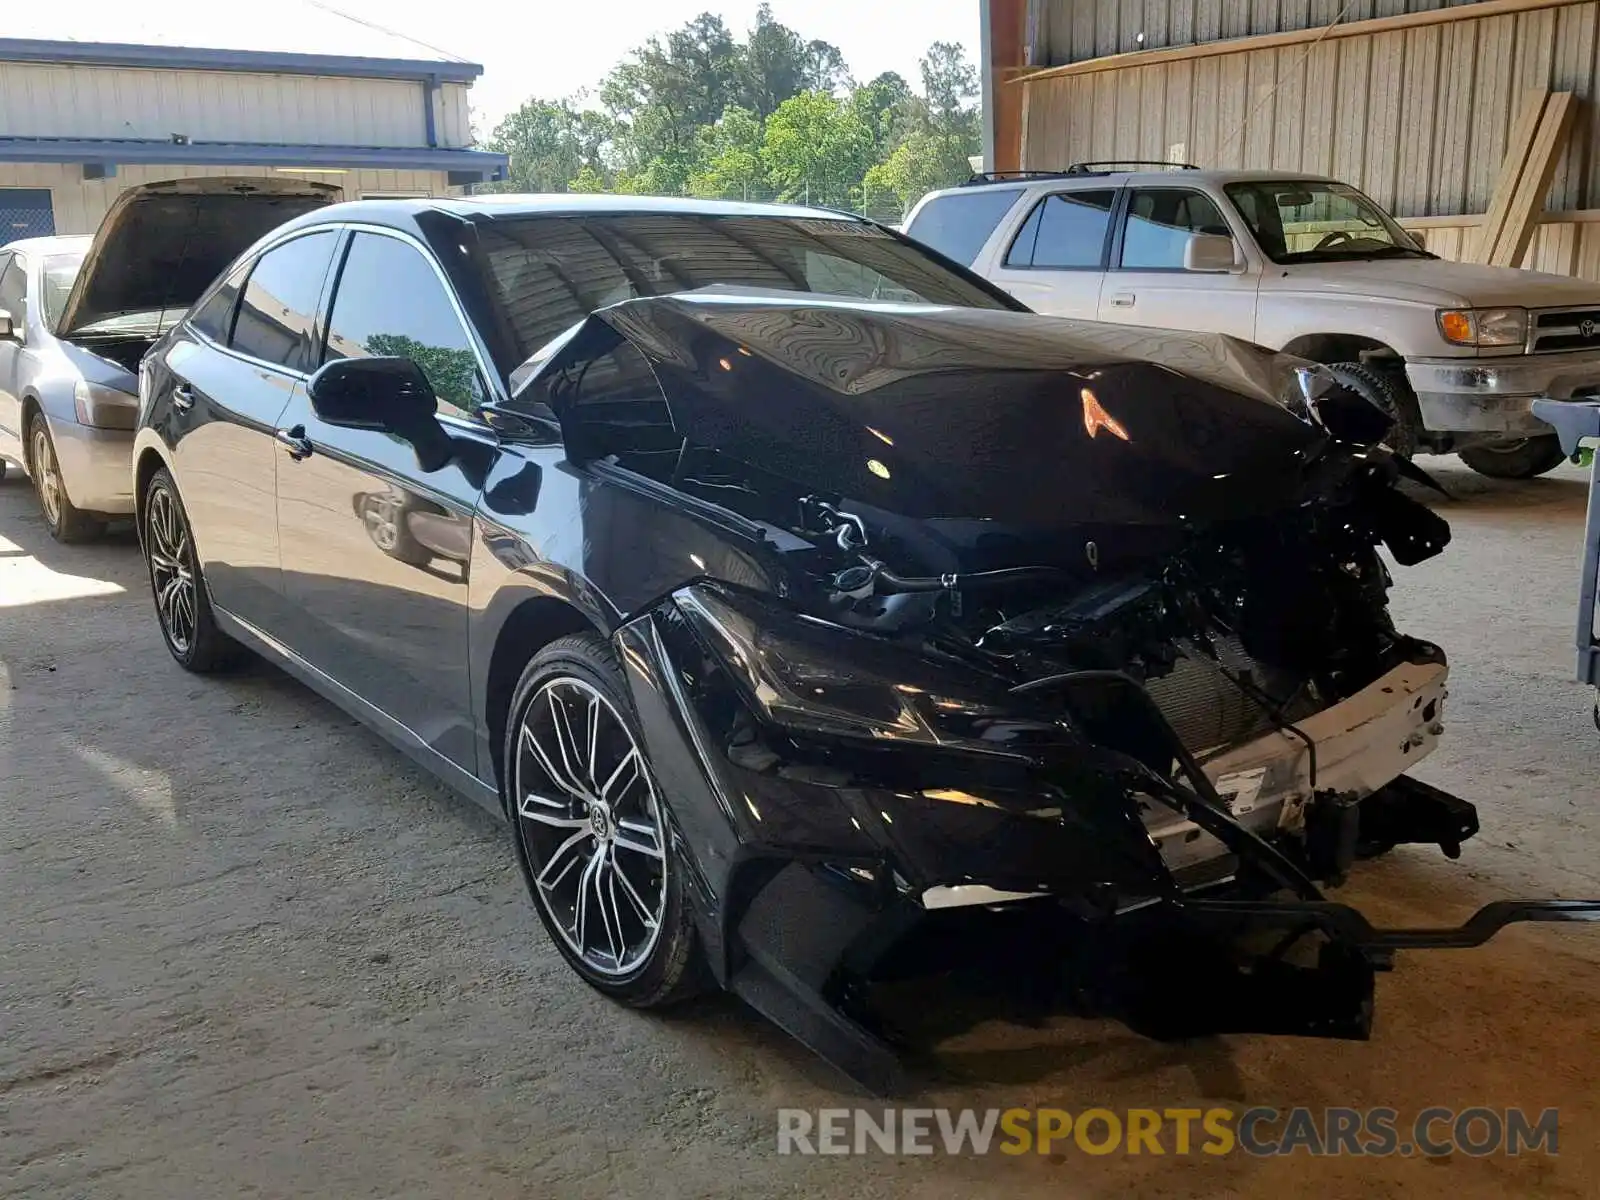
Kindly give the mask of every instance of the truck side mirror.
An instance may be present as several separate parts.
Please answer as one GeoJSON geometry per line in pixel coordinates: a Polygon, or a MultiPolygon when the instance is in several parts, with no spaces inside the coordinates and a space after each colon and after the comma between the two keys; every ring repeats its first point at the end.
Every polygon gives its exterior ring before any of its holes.
{"type": "Polygon", "coordinates": [[[1201,272],[1226,272],[1234,270],[1237,264],[1237,253],[1233,238],[1225,235],[1196,233],[1189,236],[1185,245],[1183,265],[1185,270],[1201,272]]]}
{"type": "Polygon", "coordinates": [[[20,340],[18,328],[12,315],[9,311],[0,310],[0,340],[20,340]]]}

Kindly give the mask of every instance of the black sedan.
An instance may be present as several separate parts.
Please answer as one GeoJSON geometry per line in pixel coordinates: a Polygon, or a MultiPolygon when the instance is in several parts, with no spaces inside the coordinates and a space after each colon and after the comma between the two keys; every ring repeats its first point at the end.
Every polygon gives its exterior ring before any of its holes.
{"type": "Polygon", "coordinates": [[[884,228],[832,212],[617,198],[519,198],[339,204],[289,222],[249,249],[144,358],[135,463],[139,526],[162,633],[174,659],[193,672],[226,667],[245,646],[279,663],[507,821],[538,912],[571,967],[595,988],[631,1005],[660,1005],[708,981],[732,990],[863,1081],[891,1087],[897,1062],[880,994],[887,982],[1005,949],[1056,976],[1063,1004],[1090,996],[1155,1035],[1234,1029],[1365,1037],[1375,971],[1396,947],[1480,941],[1509,920],[1590,918],[1596,905],[1543,903],[1489,911],[1464,930],[1381,932],[1319,892],[1361,856],[1414,840],[1455,851],[1477,827],[1471,806],[1404,775],[1440,736],[1447,669],[1442,651],[1393,628],[1381,544],[1403,565],[1439,552],[1448,527],[1394,486],[1407,467],[1380,450],[1384,419],[1314,371],[1235,341],[1038,318],[968,272],[884,228]],[[1265,958],[1238,949],[1262,925],[1288,932],[1265,958]]]}

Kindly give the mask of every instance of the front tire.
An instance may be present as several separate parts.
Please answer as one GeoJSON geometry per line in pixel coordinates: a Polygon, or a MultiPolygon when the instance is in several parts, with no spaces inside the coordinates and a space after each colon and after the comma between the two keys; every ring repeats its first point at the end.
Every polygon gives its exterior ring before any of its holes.
{"type": "Polygon", "coordinates": [[[146,488],[143,509],[142,542],[163,641],[174,658],[184,669],[201,674],[216,673],[238,664],[244,649],[217,626],[196,551],[191,529],[171,474],[164,468],[157,470],[146,488]]]}
{"type": "Polygon", "coordinates": [[[502,761],[516,848],[529,892],[553,942],[575,972],[595,989],[631,1007],[657,1007],[680,999],[695,991],[699,980],[698,938],[687,905],[684,872],[673,841],[666,805],[651,775],[624,680],[607,645],[595,635],[575,635],[554,640],[530,661],[513,696],[502,761]]]}
{"type": "Polygon", "coordinates": [[[1468,467],[1487,477],[1511,480],[1527,480],[1546,473],[1566,460],[1558,438],[1552,434],[1477,445],[1462,449],[1458,455],[1468,467]]]}
{"type": "Polygon", "coordinates": [[[49,532],[54,539],[64,544],[84,542],[103,535],[106,527],[102,520],[74,506],[69,497],[61,473],[52,437],[45,416],[36,410],[29,421],[27,435],[29,473],[49,532]]]}
{"type": "Polygon", "coordinates": [[[1327,369],[1341,384],[1365,398],[1390,417],[1394,425],[1382,444],[1397,456],[1410,460],[1418,450],[1423,431],[1419,407],[1409,385],[1398,371],[1378,368],[1361,361],[1327,364],[1327,369]]]}

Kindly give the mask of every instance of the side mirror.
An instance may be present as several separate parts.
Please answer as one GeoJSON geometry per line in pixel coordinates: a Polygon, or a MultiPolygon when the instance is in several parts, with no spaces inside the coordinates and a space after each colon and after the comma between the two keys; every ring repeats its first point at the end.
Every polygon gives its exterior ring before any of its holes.
{"type": "Polygon", "coordinates": [[[0,310],[0,340],[19,340],[19,331],[12,315],[8,311],[0,310]]]}
{"type": "Polygon", "coordinates": [[[307,395],[318,418],[332,426],[403,433],[436,416],[437,396],[423,371],[412,359],[401,357],[369,357],[333,360],[327,363],[308,380],[307,395]]]}
{"type": "Polygon", "coordinates": [[[1184,269],[1189,271],[1206,272],[1223,272],[1232,271],[1238,262],[1233,237],[1223,235],[1195,233],[1188,237],[1184,251],[1184,269]]]}
{"type": "Polygon", "coordinates": [[[1426,234],[1424,230],[1418,230],[1406,229],[1405,232],[1418,249],[1426,250],[1426,234]]]}

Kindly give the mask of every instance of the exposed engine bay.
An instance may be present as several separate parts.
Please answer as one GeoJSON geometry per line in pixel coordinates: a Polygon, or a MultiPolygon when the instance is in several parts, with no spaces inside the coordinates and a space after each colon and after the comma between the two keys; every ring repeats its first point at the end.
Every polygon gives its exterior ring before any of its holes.
{"type": "MultiPolygon", "coordinates": [[[[681,474],[678,486],[776,525],[785,507],[791,514],[780,535],[791,601],[821,619],[905,644],[911,651],[999,676],[1020,692],[1079,673],[1115,673],[1141,685],[1247,829],[1305,841],[1307,803],[1322,790],[1360,799],[1383,787],[1431,752],[1441,732],[1448,671],[1442,650],[1396,631],[1386,605],[1392,579],[1378,547],[1406,566],[1430,557],[1448,543],[1448,525],[1424,506],[1394,491],[1397,469],[1381,452],[1348,460],[1340,488],[1285,513],[1177,532],[1150,559],[1117,562],[1116,532],[1098,541],[1026,539],[987,522],[910,520],[849,498],[808,494],[723,455],[684,455],[716,467],[681,474]]],[[[1226,856],[1225,847],[1168,807],[1146,804],[1143,815],[1170,868],[1195,883],[1214,879],[1204,864],[1226,856]]],[[[1159,771],[1171,771],[1171,750],[1141,726],[1110,722],[1096,736],[1159,771]]]]}

